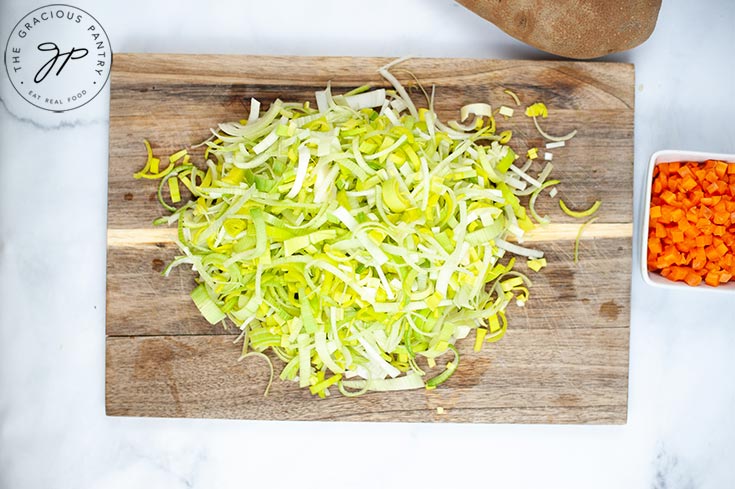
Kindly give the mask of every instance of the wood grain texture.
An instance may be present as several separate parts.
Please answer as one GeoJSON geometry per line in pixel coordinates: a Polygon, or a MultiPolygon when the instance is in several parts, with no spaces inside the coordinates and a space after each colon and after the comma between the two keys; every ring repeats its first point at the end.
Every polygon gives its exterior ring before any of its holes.
{"type": "MultiPolygon", "coordinates": [[[[540,198],[536,208],[550,216],[554,223],[531,234],[529,241],[546,252],[550,266],[533,276],[532,297],[525,308],[509,307],[510,328],[504,340],[479,353],[470,352],[470,340],[461,343],[462,363],[454,376],[437,390],[371,394],[355,399],[317,399],[289,382],[275,381],[268,398],[262,396],[269,375],[264,361],[252,357],[238,364],[240,345],[233,345],[234,333],[204,322],[189,298],[195,275],[182,267],[165,279],[159,272],[177,254],[171,230],[150,225],[162,213],[155,197],[156,183],[136,181],[130,176],[146,162],[142,138],[149,138],[156,154],[164,155],[204,140],[216,123],[245,118],[250,96],[268,104],[277,97],[287,101],[314,100],[312,93],[330,81],[336,92],[365,84],[384,85],[375,70],[389,60],[373,58],[317,58],[187,55],[116,54],[114,59],[111,88],[108,220],[107,347],[106,406],[109,415],[248,418],[253,419],[490,422],[515,423],[625,423],[627,411],[628,348],[630,304],[634,79],[631,64],[450,59],[414,59],[392,70],[408,86],[411,72],[427,87],[436,84],[437,110],[442,119],[457,118],[459,106],[477,101],[514,106],[504,89],[514,90],[526,105],[542,99],[550,108],[548,131],[562,134],[576,128],[580,132],[566,147],[554,150],[554,177],[560,179],[559,193],[572,207],[585,208],[598,199],[604,200],[597,223],[586,229],[580,249],[582,261],[574,265],[571,252],[579,223],[560,212],[556,200],[540,198]]],[[[512,130],[514,147],[543,146],[544,141],[518,107],[518,115],[500,126],[512,130]]],[[[420,91],[414,86],[412,93],[419,102],[420,91]]]]}
{"type": "MultiPolygon", "coordinates": [[[[522,329],[547,328],[628,328],[629,300],[621,293],[620,274],[627,276],[630,265],[629,249],[630,237],[621,237],[614,239],[589,238],[581,240],[580,253],[582,258],[577,266],[572,263],[573,240],[541,242],[535,245],[544,250],[549,264],[541,274],[530,272],[533,283],[531,299],[522,309],[512,305],[507,310],[513,328],[522,329]]],[[[110,247],[108,251],[108,282],[107,335],[112,336],[182,335],[229,334],[221,327],[214,327],[202,320],[200,314],[189,297],[189,293],[195,286],[194,275],[188,267],[173,269],[168,277],[163,277],[159,271],[178,254],[174,242],[145,245],[110,247]]]]}
{"type": "Polygon", "coordinates": [[[233,345],[233,336],[187,336],[109,337],[107,345],[107,397],[116,401],[108,404],[107,412],[111,415],[210,417],[291,420],[506,422],[517,418],[529,423],[572,423],[577,422],[620,423],[620,406],[627,402],[627,332],[625,328],[585,328],[581,330],[552,328],[514,329],[482,355],[471,354],[471,345],[465,341],[459,350],[466,360],[454,376],[439,388],[431,391],[419,390],[388,394],[372,393],[356,398],[346,398],[336,395],[323,400],[314,399],[307,390],[296,389],[291,383],[275,381],[267,397],[263,395],[268,368],[263,360],[253,357],[237,362],[241,345],[233,345]],[[438,406],[445,410],[441,415],[435,410],[438,406]]]}

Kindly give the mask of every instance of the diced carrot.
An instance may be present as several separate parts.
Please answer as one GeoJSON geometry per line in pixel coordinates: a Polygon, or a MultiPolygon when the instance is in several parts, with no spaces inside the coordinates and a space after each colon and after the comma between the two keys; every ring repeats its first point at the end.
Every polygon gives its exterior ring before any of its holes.
{"type": "Polygon", "coordinates": [[[696,223],[697,219],[697,213],[695,209],[691,208],[689,208],[686,213],[687,220],[691,222],[696,223]]]}
{"type": "Polygon", "coordinates": [[[671,279],[675,281],[682,281],[687,276],[689,269],[685,267],[675,266],[677,267],[672,267],[672,271],[670,276],[668,277],[671,279]]]}
{"type": "Polygon", "coordinates": [[[662,215],[659,219],[660,222],[665,223],[670,223],[672,220],[672,209],[670,206],[666,205],[661,207],[661,211],[662,215]]]}
{"type": "Polygon", "coordinates": [[[722,178],[727,172],[728,167],[727,163],[720,161],[719,161],[715,163],[715,171],[718,177],[722,178]]]}
{"type": "Polygon", "coordinates": [[[658,254],[662,252],[661,240],[657,238],[653,237],[648,239],[648,248],[650,252],[657,255],[658,254]]]}
{"type": "Polygon", "coordinates": [[[680,185],[680,187],[683,191],[687,192],[693,189],[698,185],[696,181],[690,176],[686,176],[682,181],[680,185]]]}
{"type": "Polygon", "coordinates": [[[730,220],[730,214],[731,213],[719,211],[715,213],[713,221],[715,224],[722,225],[728,223],[730,220]]]}
{"type": "Polygon", "coordinates": [[[699,285],[702,281],[702,277],[693,271],[686,274],[685,281],[686,283],[691,286],[695,286],[699,285]]]}
{"type": "Polygon", "coordinates": [[[718,261],[721,257],[722,255],[717,249],[712,246],[709,246],[705,248],[705,250],[706,256],[709,261],[714,262],[718,261]]]}
{"type": "Polygon", "coordinates": [[[675,244],[676,249],[682,253],[682,257],[681,264],[690,264],[691,260],[689,256],[689,252],[690,252],[693,246],[686,241],[683,241],[675,244]]]}
{"type": "Polygon", "coordinates": [[[672,192],[680,192],[681,184],[682,180],[678,175],[674,175],[669,178],[668,183],[668,189],[672,192]]]}
{"type": "Polygon", "coordinates": [[[711,271],[706,275],[705,279],[705,283],[711,286],[718,286],[720,283],[720,273],[719,273],[715,271],[711,271]]]}
{"type": "Polygon", "coordinates": [[[692,172],[689,166],[681,166],[676,172],[683,178],[685,178],[692,175],[692,172]]]}
{"type": "Polygon", "coordinates": [[[691,198],[693,205],[697,205],[700,201],[704,194],[701,190],[698,189],[691,192],[691,198]]]}
{"type": "Polygon", "coordinates": [[[694,254],[691,264],[692,268],[696,270],[704,268],[707,262],[707,257],[701,249],[698,249],[694,254]]]}
{"type": "Polygon", "coordinates": [[[676,195],[672,192],[670,190],[666,190],[660,194],[663,201],[670,205],[674,203],[676,200],[676,195]]]}
{"type": "Polygon", "coordinates": [[[735,275],[735,165],[719,161],[710,160],[703,162],[677,162],[663,163],[654,167],[649,217],[648,247],[646,257],[647,269],[674,281],[683,281],[692,286],[698,285],[703,281],[713,286],[731,281],[735,275]]]}
{"type": "Polygon", "coordinates": [[[657,238],[648,238],[648,251],[654,254],[654,255],[658,255],[663,249],[661,246],[661,240],[657,238]]]}
{"type": "Polygon", "coordinates": [[[654,194],[658,194],[662,191],[663,185],[660,179],[657,178],[653,183],[652,187],[652,191],[654,194]]]}
{"type": "MultiPolygon", "coordinates": [[[[692,246],[696,246],[694,239],[698,236],[700,231],[699,230],[696,226],[690,226],[684,230],[685,238],[686,236],[687,240],[691,242],[692,246]]],[[[682,222],[684,221],[679,221],[682,222]]]]}

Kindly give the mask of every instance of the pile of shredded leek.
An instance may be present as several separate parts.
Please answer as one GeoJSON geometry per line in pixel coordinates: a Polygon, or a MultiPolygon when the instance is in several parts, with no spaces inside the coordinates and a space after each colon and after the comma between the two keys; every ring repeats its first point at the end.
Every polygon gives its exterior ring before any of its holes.
{"type": "MultiPolygon", "coordinates": [[[[508,145],[510,131],[496,133],[495,115],[512,116],[514,110],[506,106],[495,112],[486,102],[462,107],[460,122],[441,123],[433,109],[433,93],[427,97],[428,108],[417,108],[401,83],[388,71],[389,65],[379,71],[394,89],[362,87],[345,94],[333,95],[329,87],[316,93],[317,109],[306,103],[273,102],[263,114],[257,100],[252,100],[249,118],[238,123],[223,123],[205,143],[206,168],[193,165],[186,149],[171,156],[164,170],[148,145],[148,162],[137,178],[160,179],[158,198],[171,215],[157,220],[156,224],[177,224],[180,255],[163,272],[187,263],[198,273],[198,285],[190,295],[205,318],[213,324],[230,319],[242,332],[243,356],[271,351],[286,364],[279,375],[324,398],[332,387],[348,397],[371,391],[433,388],[448,379],[460,364],[455,342],[474,333],[475,350],[502,337],[507,326],[504,310],[512,300],[522,305],[528,298],[529,279],[513,269],[515,258],[500,262],[508,253],[527,258],[529,267],[537,271],[546,264],[542,252],[522,246],[524,233],[534,226],[518,197],[530,194],[530,214],[541,223],[548,221],[531,207],[540,191],[558,182],[547,179],[552,169],[550,161],[535,178],[528,173],[536,148],[522,167],[515,164],[518,156],[508,145]],[[194,196],[183,203],[181,184],[194,196]]],[[[544,104],[534,104],[525,111],[528,117],[546,116],[544,104]]]]}

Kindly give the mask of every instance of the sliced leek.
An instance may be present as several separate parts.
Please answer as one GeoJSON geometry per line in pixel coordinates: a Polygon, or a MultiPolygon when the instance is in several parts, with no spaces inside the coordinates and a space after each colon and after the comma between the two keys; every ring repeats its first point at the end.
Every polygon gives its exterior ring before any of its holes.
{"type": "MultiPolygon", "coordinates": [[[[496,132],[492,106],[482,102],[463,106],[459,120],[473,122],[442,124],[434,111],[434,90],[428,98],[429,108],[418,108],[400,81],[388,71],[392,64],[378,70],[393,89],[361,87],[344,94],[334,94],[329,86],[315,94],[317,107],[275,100],[266,111],[252,98],[248,120],[221,124],[204,144],[205,164],[192,165],[186,149],[172,155],[163,171],[146,140],[147,163],[135,178],[161,179],[157,192],[162,206],[173,213],[155,222],[178,225],[177,244],[182,253],[166,268],[186,264],[198,273],[198,284],[190,296],[206,320],[213,324],[229,321],[241,330],[242,358],[271,352],[285,363],[279,378],[293,381],[321,398],[335,390],[348,397],[368,392],[437,387],[461,367],[455,343],[474,331],[475,350],[502,337],[507,327],[504,309],[514,299],[521,305],[528,299],[529,280],[513,270],[514,260],[505,254],[524,256],[534,271],[546,265],[542,251],[519,245],[525,232],[535,227],[528,214],[545,223],[532,207],[540,191],[559,182],[547,180],[551,165],[535,177],[529,173],[530,164],[516,166],[517,153],[510,148],[511,131],[496,132]],[[531,194],[530,212],[522,205],[518,196],[531,194]],[[439,361],[447,351],[454,355],[450,362],[439,361]]],[[[544,104],[534,104],[525,111],[533,117],[547,115],[544,104]]],[[[502,106],[500,114],[512,117],[513,109],[502,106]]],[[[517,103],[516,93],[505,91],[517,103]]],[[[537,158],[536,148],[527,157],[537,158]]]]}

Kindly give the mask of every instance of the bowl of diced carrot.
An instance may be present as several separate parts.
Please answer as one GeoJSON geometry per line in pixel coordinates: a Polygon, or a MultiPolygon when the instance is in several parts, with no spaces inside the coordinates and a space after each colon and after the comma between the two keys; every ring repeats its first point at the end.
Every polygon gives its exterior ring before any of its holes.
{"type": "Polygon", "coordinates": [[[735,292],[735,155],[667,150],[652,154],[646,182],[645,204],[642,222],[643,226],[641,268],[644,280],[650,285],[680,288],[699,288],[735,292]]]}

